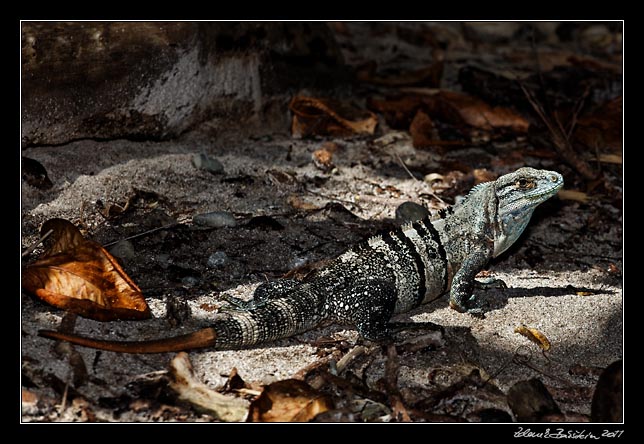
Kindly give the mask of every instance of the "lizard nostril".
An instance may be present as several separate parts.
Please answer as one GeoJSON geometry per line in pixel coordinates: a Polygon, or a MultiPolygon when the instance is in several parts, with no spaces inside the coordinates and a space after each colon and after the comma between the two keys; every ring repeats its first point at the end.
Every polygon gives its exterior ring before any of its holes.
{"type": "Polygon", "coordinates": [[[558,177],[554,175],[551,176],[551,180],[552,182],[556,182],[558,181],[558,177]]]}

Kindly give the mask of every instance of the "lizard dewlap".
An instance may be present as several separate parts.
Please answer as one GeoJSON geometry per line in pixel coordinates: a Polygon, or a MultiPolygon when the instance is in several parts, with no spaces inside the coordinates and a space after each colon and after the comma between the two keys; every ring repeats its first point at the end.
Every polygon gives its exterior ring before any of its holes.
{"type": "Polygon", "coordinates": [[[526,227],[536,207],[554,195],[564,185],[560,173],[526,167],[474,187],[462,201],[444,214],[444,218],[432,222],[427,218],[404,225],[388,233],[373,237],[349,250],[301,281],[283,279],[258,286],[251,302],[233,301],[240,309],[212,322],[211,327],[186,335],[150,341],[119,342],[105,341],[52,331],[40,331],[40,336],[64,340],[84,346],[111,351],[135,353],[155,353],[209,347],[221,350],[247,347],[291,336],[313,328],[328,320],[354,325],[363,338],[375,341],[388,341],[391,337],[390,319],[395,314],[405,312],[448,293],[450,306],[457,311],[478,314],[482,312],[472,294],[476,274],[484,268],[490,260],[507,250],[519,237],[526,227]]]}

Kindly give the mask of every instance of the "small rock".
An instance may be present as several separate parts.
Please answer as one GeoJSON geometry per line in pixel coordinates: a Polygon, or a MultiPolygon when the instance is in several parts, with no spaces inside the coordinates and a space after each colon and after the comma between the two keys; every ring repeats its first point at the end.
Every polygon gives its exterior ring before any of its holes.
{"type": "Polygon", "coordinates": [[[520,381],[516,383],[508,390],[507,397],[507,402],[518,422],[541,422],[546,415],[556,415],[561,414],[559,407],[543,383],[539,379],[533,378],[526,381],[520,381]]]}
{"type": "Polygon", "coordinates": [[[42,164],[34,159],[22,156],[22,179],[30,185],[39,189],[48,189],[52,188],[53,184],[49,178],[46,170],[42,164]]]}
{"type": "Polygon", "coordinates": [[[623,401],[623,360],[617,360],[604,369],[598,380],[593,396],[591,407],[591,418],[592,422],[623,422],[623,413],[622,409],[623,401]]]}
{"type": "Polygon", "coordinates": [[[217,251],[210,255],[207,261],[207,266],[211,268],[216,268],[221,267],[225,265],[229,262],[229,258],[224,251],[217,251]]]}
{"type": "Polygon", "coordinates": [[[189,288],[191,288],[197,286],[199,282],[199,278],[192,276],[186,276],[181,279],[181,283],[184,287],[189,288]]]}
{"type": "Polygon", "coordinates": [[[135,250],[133,245],[130,241],[126,240],[122,240],[113,245],[109,250],[110,254],[124,260],[132,260],[135,256],[135,250]]]}
{"type": "Polygon", "coordinates": [[[198,214],[193,216],[193,223],[198,225],[218,228],[227,227],[233,227],[237,226],[237,222],[232,214],[228,212],[222,211],[214,211],[216,212],[204,213],[198,214]]]}
{"type": "Polygon", "coordinates": [[[204,153],[199,153],[193,155],[191,160],[193,165],[198,169],[201,169],[209,172],[213,174],[224,174],[224,166],[220,161],[215,158],[210,157],[204,153]]]}
{"type": "Polygon", "coordinates": [[[429,215],[429,211],[423,206],[413,202],[409,201],[403,203],[396,209],[395,214],[396,220],[400,223],[411,222],[423,219],[429,215]]]}
{"type": "Polygon", "coordinates": [[[162,267],[160,268],[166,269],[170,266],[171,262],[171,258],[169,254],[163,253],[162,254],[158,254],[156,258],[157,263],[162,267]]]}

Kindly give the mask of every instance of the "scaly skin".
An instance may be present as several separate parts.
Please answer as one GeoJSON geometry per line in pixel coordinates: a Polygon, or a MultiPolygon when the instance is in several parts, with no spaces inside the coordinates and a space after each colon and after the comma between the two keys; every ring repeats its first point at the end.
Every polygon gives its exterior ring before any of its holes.
{"type": "Polygon", "coordinates": [[[519,237],[527,225],[535,208],[554,195],[563,185],[563,178],[558,172],[522,168],[493,181],[478,185],[442,219],[432,223],[427,219],[406,224],[388,233],[374,237],[348,251],[303,281],[279,280],[258,287],[251,302],[230,300],[240,309],[212,322],[212,326],[187,335],[151,341],[120,342],[99,340],[47,330],[39,331],[41,336],[104,350],[133,353],[155,353],[209,347],[220,350],[243,348],[292,336],[320,325],[321,321],[330,320],[354,325],[364,338],[380,342],[391,341],[390,320],[394,314],[405,312],[437,298],[449,291],[449,306],[458,311],[478,315],[482,313],[472,294],[476,274],[484,268],[490,259],[506,251],[519,237]]]}

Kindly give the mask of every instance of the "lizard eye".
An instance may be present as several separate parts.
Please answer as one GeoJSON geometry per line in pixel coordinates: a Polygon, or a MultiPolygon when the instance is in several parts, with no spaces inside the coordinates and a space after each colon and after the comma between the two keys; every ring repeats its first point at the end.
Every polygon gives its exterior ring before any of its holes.
{"type": "Polygon", "coordinates": [[[516,184],[517,188],[524,189],[530,189],[534,187],[534,181],[528,179],[522,178],[518,180],[517,180],[516,184]]]}

